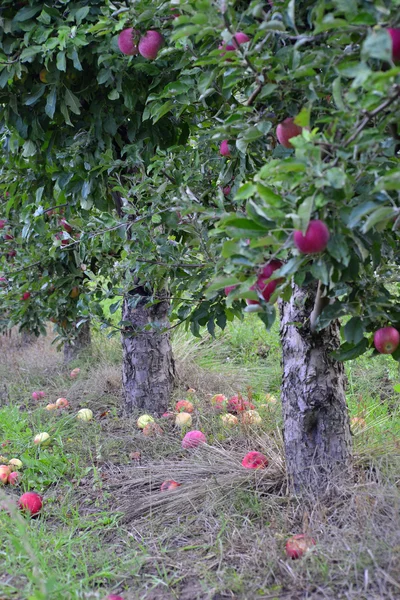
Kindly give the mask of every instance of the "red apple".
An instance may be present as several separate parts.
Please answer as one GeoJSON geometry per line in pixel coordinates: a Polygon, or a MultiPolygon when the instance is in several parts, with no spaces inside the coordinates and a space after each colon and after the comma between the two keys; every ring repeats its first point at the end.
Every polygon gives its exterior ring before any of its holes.
{"type": "Polygon", "coordinates": [[[400,28],[389,28],[388,31],[391,37],[392,41],[392,58],[394,62],[400,61],[400,28]]]}
{"type": "Polygon", "coordinates": [[[220,154],[225,157],[229,157],[231,156],[229,147],[228,140],[223,140],[220,145],[220,154]]]}
{"type": "Polygon", "coordinates": [[[7,483],[8,479],[9,476],[11,472],[11,468],[7,465],[0,465],[0,483],[5,484],[7,483]]]}
{"type": "Polygon", "coordinates": [[[213,408],[214,411],[219,413],[224,411],[226,408],[227,403],[227,399],[225,395],[221,394],[215,394],[211,399],[211,404],[213,408]]]}
{"type": "Polygon", "coordinates": [[[69,403],[67,399],[65,398],[60,398],[58,399],[57,399],[55,404],[57,408],[62,409],[60,408],[65,408],[69,407],[69,403]]]}
{"type": "Polygon", "coordinates": [[[297,136],[301,134],[302,130],[302,127],[295,124],[293,119],[295,118],[289,117],[277,126],[276,133],[278,140],[280,144],[287,148],[294,148],[290,141],[290,139],[297,136]]]}
{"type": "Polygon", "coordinates": [[[175,489],[181,485],[181,484],[173,480],[165,480],[161,485],[160,489],[163,493],[163,491],[168,491],[174,489],[175,489]]]}
{"type": "Polygon", "coordinates": [[[11,472],[8,477],[8,484],[12,485],[13,486],[17,485],[19,482],[20,475],[18,472],[14,471],[15,472],[11,472]]]}
{"type": "Polygon", "coordinates": [[[230,292],[234,290],[237,286],[238,285],[231,285],[233,286],[228,286],[224,288],[224,291],[227,296],[228,296],[230,292]]]}
{"type": "Polygon", "coordinates": [[[0,230],[4,229],[5,226],[7,222],[6,220],[0,219],[0,230]]]}
{"type": "Polygon", "coordinates": [[[8,241],[10,241],[14,239],[14,236],[8,233],[7,232],[4,236],[4,239],[8,241]]]}
{"type": "Polygon", "coordinates": [[[374,343],[375,347],[379,353],[386,354],[392,354],[396,350],[399,345],[400,341],[400,334],[398,330],[393,327],[389,326],[380,329],[375,332],[374,337],[374,343]]]}
{"type": "Polygon", "coordinates": [[[141,55],[145,58],[150,60],[154,60],[157,56],[159,51],[164,43],[164,38],[160,33],[156,31],[150,30],[140,39],[138,46],[138,50],[141,55]]]}
{"type": "MultiPolygon", "coordinates": [[[[234,35],[235,41],[236,41],[238,45],[249,42],[250,41],[250,37],[246,34],[242,32],[239,32],[234,35]]],[[[233,42],[225,45],[223,43],[219,48],[223,48],[227,51],[236,51],[237,49],[236,44],[235,46],[233,42]]],[[[222,53],[221,56],[222,56],[226,53],[222,53]]]]}
{"type": "Polygon", "coordinates": [[[37,392],[40,398],[44,398],[46,394],[45,393],[44,391],[39,391],[37,392]]]}
{"type": "Polygon", "coordinates": [[[137,45],[137,41],[140,36],[139,32],[132,28],[123,30],[118,37],[118,46],[121,52],[127,55],[137,55],[139,51],[137,45]]]}
{"type": "Polygon", "coordinates": [[[30,292],[26,292],[22,295],[21,299],[24,301],[28,300],[29,299],[31,295],[30,292]]]}
{"type": "Polygon", "coordinates": [[[19,497],[18,504],[21,510],[22,510],[28,514],[32,517],[40,513],[43,504],[42,497],[38,494],[34,492],[28,492],[19,497]]]}
{"type": "Polygon", "coordinates": [[[161,415],[161,418],[167,419],[171,419],[172,420],[175,416],[173,412],[166,412],[161,415]]]}
{"type": "Polygon", "coordinates": [[[72,370],[70,374],[70,378],[74,379],[75,378],[80,374],[80,368],[76,368],[72,370]]]}
{"type": "Polygon", "coordinates": [[[182,446],[184,449],[195,448],[201,444],[206,442],[206,436],[200,431],[196,430],[192,430],[187,433],[184,437],[182,441],[182,446]]]}
{"type": "Polygon", "coordinates": [[[16,256],[17,252],[14,250],[12,250],[8,252],[7,255],[10,258],[12,258],[16,256]]]}
{"type": "Polygon", "coordinates": [[[121,596],[112,594],[110,595],[109,595],[104,599],[107,600],[124,600],[121,596]]]}
{"type": "Polygon", "coordinates": [[[178,412],[182,412],[193,413],[194,409],[194,408],[193,404],[189,401],[185,400],[181,400],[176,403],[175,407],[175,411],[178,412]]]}
{"type": "Polygon", "coordinates": [[[224,196],[228,196],[230,194],[231,190],[231,186],[227,185],[229,186],[226,186],[222,188],[222,193],[223,191],[224,196]]]}
{"type": "Polygon", "coordinates": [[[297,559],[303,556],[312,546],[316,545],[315,540],[311,537],[304,534],[296,534],[287,540],[285,547],[286,555],[290,558],[297,559]]]}
{"type": "MultiPolygon", "coordinates": [[[[275,271],[282,267],[282,262],[274,259],[261,268],[256,283],[249,289],[254,290],[259,290],[267,303],[269,301],[278,284],[285,280],[282,278],[278,279],[267,282],[273,273],[275,271]]],[[[259,304],[259,302],[251,299],[246,299],[246,303],[249,305],[259,304]]]]}
{"type": "Polygon", "coordinates": [[[249,451],[245,456],[242,461],[242,466],[248,469],[262,469],[268,466],[268,461],[267,457],[263,454],[259,452],[255,451],[249,451]]]}
{"type": "Polygon", "coordinates": [[[60,224],[62,228],[62,229],[68,233],[71,233],[73,230],[72,226],[66,221],[67,220],[63,218],[60,220],[60,224]]]}
{"type": "Polygon", "coordinates": [[[32,393],[32,396],[33,400],[37,401],[38,399],[39,401],[40,397],[39,392],[36,392],[36,391],[32,393]]]}
{"type": "Polygon", "coordinates": [[[227,412],[233,414],[237,414],[246,410],[250,410],[255,409],[255,406],[250,402],[238,396],[233,396],[228,400],[227,407],[227,412]]]}
{"type": "Polygon", "coordinates": [[[322,252],[327,246],[330,236],[329,229],[323,221],[319,220],[311,220],[304,236],[301,230],[294,230],[294,242],[299,251],[304,254],[312,254],[322,252]]]}

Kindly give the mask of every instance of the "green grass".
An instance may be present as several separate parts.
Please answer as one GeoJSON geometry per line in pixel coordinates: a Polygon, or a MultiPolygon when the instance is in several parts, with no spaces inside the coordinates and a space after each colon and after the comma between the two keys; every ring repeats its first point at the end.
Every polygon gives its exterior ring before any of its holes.
{"type": "Polygon", "coordinates": [[[182,434],[164,422],[165,436],[146,440],[135,426],[135,419],[119,417],[121,352],[118,339],[106,341],[97,334],[92,354],[71,365],[81,367],[80,379],[72,382],[54,349],[45,340],[38,349],[12,349],[0,358],[0,376],[7,389],[7,404],[0,409],[0,442],[9,441],[0,451],[6,459],[20,458],[24,464],[20,487],[0,489],[0,500],[11,501],[10,513],[0,510],[0,597],[5,600],[52,600],[99,599],[114,591],[126,599],[203,600],[230,598],[318,599],[345,597],[351,600],[396,598],[397,565],[400,559],[400,532],[398,477],[400,446],[399,394],[392,389],[399,380],[397,365],[390,357],[364,357],[346,364],[348,382],[347,397],[351,415],[364,417],[368,427],[354,433],[360,482],[332,504],[304,501],[271,491],[257,474],[241,480],[240,457],[246,448],[268,451],[272,443],[276,457],[282,456],[280,406],[258,407],[263,419],[262,428],[240,427],[226,428],[208,406],[209,394],[243,392],[261,406],[267,392],[279,397],[280,373],[280,349],[277,323],[269,333],[254,315],[241,322],[230,323],[214,340],[207,335],[196,341],[180,329],[174,335],[173,343],[184,385],[176,397],[183,397],[186,387],[194,387],[194,426],[207,432],[208,441],[223,453],[207,456],[183,453],[180,444],[182,434]],[[306,559],[287,563],[283,551],[286,538],[308,526],[317,539],[317,546],[306,559]],[[28,520],[13,507],[17,497],[28,489],[44,494],[44,507],[40,518],[28,520]],[[151,506],[159,497],[160,480],[181,476],[183,485],[158,508],[145,509],[132,520],[124,518],[134,506],[151,506]],[[45,411],[44,405],[62,395],[70,399],[71,411],[45,411]],[[75,419],[76,410],[87,405],[96,413],[93,421],[84,424],[75,419]],[[51,446],[38,448],[32,441],[35,434],[44,430],[52,436],[51,446]],[[38,404],[30,399],[34,389],[45,389],[46,400],[38,404]],[[141,465],[131,461],[128,454],[141,451],[141,465]]]}

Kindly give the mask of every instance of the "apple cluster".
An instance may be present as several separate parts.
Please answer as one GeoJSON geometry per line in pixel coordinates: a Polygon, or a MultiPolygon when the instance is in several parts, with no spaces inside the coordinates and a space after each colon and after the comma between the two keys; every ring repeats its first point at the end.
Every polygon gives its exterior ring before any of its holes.
{"type": "Polygon", "coordinates": [[[118,37],[118,47],[123,54],[131,56],[140,55],[149,60],[153,60],[157,58],[158,53],[164,43],[164,37],[157,31],[151,30],[147,31],[142,37],[138,30],[129,27],[121,32],[118,37]]]}

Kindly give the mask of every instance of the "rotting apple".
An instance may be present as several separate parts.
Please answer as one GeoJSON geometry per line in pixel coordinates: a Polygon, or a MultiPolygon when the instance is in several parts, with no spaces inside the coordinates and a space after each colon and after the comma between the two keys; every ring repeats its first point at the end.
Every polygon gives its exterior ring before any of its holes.
{"type": "Polygon", "coordinates": [[[194,409],[194,408],[193,404],[189,401],[185,400],[181,400],[177,402],[175,406],[175,410],[176,412],[180,412],[193,413],[194,409]]]}
{"type": "Polygon", "coordinates": [[[296,534],[287,540],[285,547],[285,551],[287,556],[292,559],[296,559],[300,558],[308,551],[314,546],[316,545],[316,541],[311,537],[305,534],[296,534]]]}
{"type": "Polygon", "coordinates": [[[160,491],[164,492],[165,491],[169,491],[175,489],[180,486],[181,486],[181,484],[173,480],[166,480],[161,484],[160,491]]]}
{"type": "Polygon", "coordinates": [[[146,414],[142,415],[137,419],[137,426],[139,429],[143,429],[148,423],[154,422],[154,418],[150,415],[146,414]]]}
{"type": "Polygon", "coordinates": [[[248,469],[263,469],[268,466],[268,460],[266,456],[260,452],[256,451],[249,451],[244,457],[242,461],[242,466],[248,469]]]}
{"type": "Polygon", "coordinates": [[[145,426],[142,431],[144,436],[149,437],[154,437],[163,435],[163,429],[158,424],[154,422],[151,422],[146,425],[145,426]]]}

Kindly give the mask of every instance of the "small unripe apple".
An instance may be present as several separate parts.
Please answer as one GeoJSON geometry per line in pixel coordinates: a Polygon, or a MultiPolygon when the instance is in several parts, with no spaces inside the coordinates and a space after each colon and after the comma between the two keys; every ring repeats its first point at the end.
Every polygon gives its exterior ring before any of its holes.
{"type": "Polygon", "coordinates": [[[60,224],[62,228],[62,229],[68,233],[70,233],[73,231],[73,227],[66,221],[67,220],[63,218],[60,220],[60,224]]]}
{"type": "Polygon", "coordinates": [[[60,398],[58,399],[57,399],[55,404],[57,409],[58,408],[61,409],[61,408],[65,408],[69,407],[69,403],[67,399],[65,398],[60,398]]]}
{"type": "Polygon", "coordinates": [[[304,254],[312,254],[322,252],[327,246],[330,236],[328,228],[324,222],[320,220],[311,220],[304,236],[301,230],[294,230],[294,242],[299,251],[304,254]]]}
{"type": "Polygon", "coordinates": [[[242,466],[248,469],[262,469],[268,466],[268,461],[267,457],[263,454],[257,451],[249,451],[245,456],[242,461],[242,466]]]}
{"type": "Polygon", "coordinates": [[[46,441],[48,444],[48,442],[50,438],[49,434],[47,432],[43,432],[36,435],[33,440],[36,445],[46,445],[46,441]]]}
{"type": "Polygon", "coordinates": [[[10,459],[8,463],[9,465],[14,467],[18,469],[18,468],[22,468],[23,464],[22,461],[16,458],[12,458],[14,459],[10,459]]]}
{"type": "Polygon", "coordinates": [[[178,487],[182,485],[181,484],[173,480],[166,480],[161,484],[160,491],[169,491],[178,487]]]}
{"type": "Polygon", "coordinates": [[[26,292],[22,295],[21,299],[24,301],[28,300],[30,298],[31,294],[30,292],[26,292]]]}
{"type": "Polygon", "coordinates": [[[311,547],[316,545],[315,540],[311,537],[304,534],[297,534],[288,539],[285,546],[285,551],[287,556],[293,559],[297,559],[303,556],[311,547]]]}
{"type": "Polygon", "coordinates": [[[398,330],[393,327],[389,326],[380,329],[375,332],[374,337],[374,343],[375,347],[379,353],[386,354],[392,354],[396,350],[399,345],[400,341],[400,334],[398,330]]]}
{"type": "Polygon", "coordinates": [[[229,147],[228,140],[223,140],[220,145],[220,154],[225,157],[229,157],[231,156],[229,147]]]}
{"type": "Polygon", "coordinates": [[[14,486],[18,484],[19,482],[20,477],[20,473],[19,473],[15,471],[14,472],[10,472],[10,473],[7,480],[8,484],[14,486]]]}
{"type": "Polygon", "coordinates": [[[46,69],[42,69],[39,74],[39,78],[42,83],[47,83],[47,79],[48,71],[46,69]]]}
{"type": "Polygon", "coordinates": [[[118,46],[121,52],[126,55],[137,55],[138,53],[137,40],[139,39],[140,35],[138,31],[132,28],[129,28],[124,30],[119,34],[118,39],[118,46]]]}
{"type": "Polygon", "coordinates": [[[184,437],[182,441],[182,447],[185,449],[195,448],[202,444],[206,442],[206,437],[202,431],[194,430],[187,433],[184,437]]]}
{"type": "Polygon", "coordinates": [[[32,517],[40,513],[43,504],[42,497],[38,494],[34,492],[27,492],[20,497],[18,501],[19,506],[21,510],[28,514],[32,517]]]}
{"type": "Polygon", "coordinates": [[[181,400],[176,403],[175,407],[175,411],[178,412],[184,412],[191,413],[194,411],[194,407],[192,403],[189,401],[185,400],[181,400]]]}
{"type": "Polygon", "coordinates": [[[159,436],[164,434],[163,430],[158,424],[154,422],[151,422],[146,425],[145,426],[142,431],[144,436],[149,437],[154,437],[159,436]]]}
{"type": "Polygon", "coordinates": [[[391,37],[392,41],[392,58],[394,62],[400,61],[400,28],[390,28],[389,27],[388,32],[391,37]]]}
{"type": "Polygon", "coordinates": [[[244,411],[241,415],[241,422],[246,425],[258,425],[262,423],[262,419],[259,413],[255,410],[247,410],[249,411],[244,411]]]}
{"type": "Polygon", "coordinates": [[[175,425],[179,427],[187,427],[191,426],[192,422],[192,418],[190,414],[186,412],[182,412],[182,413],[177,414],[175,420],[175,425]]]}
{"type": "Polygon", "coordinates": [[[221,419],[224,425],[233,426],[238,424],[238,419],[235,415],[228,413],[220,416],[221,419]]]}
{"type": "Polygon", "coordinates": [[[277,126],[276,132],[278,140],[280,144],[287,148],[294,148],[290,141],[293,138],[301,134],[302,132],[302,127],[295,124],[294,122],[294,118],[289,117],[277,126]]]}
{"type": "Polygon", "coordinates": [[[221,412],[225,410],[226,409],[227,401],[227,397],[222,394],[217,394],[212,397],[210,401],[214,411],[217,412],[221,412]]]}
{"type": "Polygon", "coordinates": [[[48,403],[50,404],[46,405],[45,409],[49,411],[51,410],[55,410],[57,409],[57,405],[54,403],[48,403]]]}
{"type": "Polygon", "coordinates": [[[156,31],[150,30],[140,39],[138,46],[138,50],[141,55],[145,58],[150,60],[154,60],[157,56],[159,51],[164,43],[164,38],[160,33],[156,31]]]}
{"type": "Polygon", "coordinates": [[[80,372],[80,368],[76,368],[72,370],[70,374],[70,378],[74,379],[74,378],[78,377],[78,376],[80,372]]]}
{"type": "Polygon", "coordinates": [[[87,409],[80,409],[77,414],[77,419],[81,420],[86,422],[91,420],[93,418],[93,414],[92,410],[85,408],[87,409]]]}
{"type": "Polygon", "coordinates": [[[146,414],[141,416],[140,416],[137,421],[137,426],[139,429],[143,429],[148,423],[154,422],[154,418],[151,416],[146,414]]]}
{"type": "Polygon", "coordinates": [[[11,473],[11,467],[7,465],[0,465],[0,483],[5,484],[7,483],[9,474],[11,473]]]}

